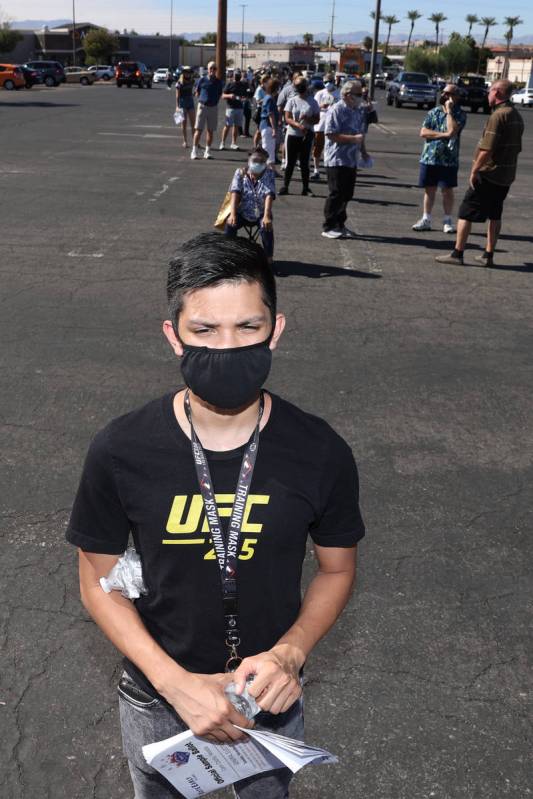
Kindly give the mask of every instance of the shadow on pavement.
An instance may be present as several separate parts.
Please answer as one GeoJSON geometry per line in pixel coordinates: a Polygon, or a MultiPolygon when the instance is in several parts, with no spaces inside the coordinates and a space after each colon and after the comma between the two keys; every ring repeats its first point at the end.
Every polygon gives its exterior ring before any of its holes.
{"type": "MultiPolygon", "coordinates": [[[[498,237],[498,241],[504,240],[515,241],[521,241],[526,242],[533,243],[533,236],[516,235],[510,234],[501,233],[498,237]]],[[[469,235],[485,238],[487,232],[483,231],[474,231],[469,235]]]]}
{"type": "Polygon", "coordinates": [[[383,275],[352,269],[345,269],[319,264],[283,260],[279,261],[275,260],[273,269],[276,277],[301,276],[316,279],[326,277],[343,277],[376,279],[380,279],[383,275]]]}
{"type": "Polygon", "coordinates": [[[69,107],[76,107],[80,104],[76,103],[59,103],[44,101],[30,101],[26,102],[24,101],[18,102],[0,101],[0,107],[69,107]]]}
{"type": "Polygon", "coordinates": [[[454,245],[454,239],[444,240],[440,241],[434,239],[424,238],[424,234],[417,238],[410,236],[394,236],[368,235],[362,234],[357,237],[358,239],[370,241],[377,243],[390,244],[398,244],[406,246],[422,246],[430,249],[441,250],[452,250],[454,245]]]}
{"type": "Polygon", "coordinates": [[[419,203],[411,203],[396,201],[379,200],[366,198],[359,198],[355,197],[352,201],[357,203],[374,205],[387,206],[395,206],[414,207],[418,207],[419,203]]]}
{"type": "MultiPolygon", "coordinates": [[[[496,264],[489,268],[492,270],[497,270],[507,272],[512,271],[522,273],[533,273],[533,262],[527,262],[522,265],[512,266],[496,264]]],[[[486,268],[485,266],[480,268],[486,268]]]]}

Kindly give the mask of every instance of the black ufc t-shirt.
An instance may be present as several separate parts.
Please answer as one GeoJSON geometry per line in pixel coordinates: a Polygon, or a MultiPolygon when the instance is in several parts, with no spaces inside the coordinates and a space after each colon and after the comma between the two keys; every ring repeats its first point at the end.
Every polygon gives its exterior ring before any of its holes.
{"type": "MultiPolygon", "coordinates": [[[[224,622],[219,568],[210,538],[191,451],[191,443],[178,424],[173,409],[173,392],[113,421],[96,435],[90,446],[66,535],[68,541],[90,553],[123,554],[130,535],[141,558],[147,594],[134,602],[148,631],[164,650],[184,668],[195,673],[222,673],[228,655],[224,640],[224,622]]],[[[241,639],[240,655],[244,657],[270,649],[295,621],[301,604],[300,581],[308,534],[319,546],[352,547],[365,535],[358,504],[358,474],[350,448],[323,420],[302,411],[273,394],[271,414],[260,435],[258,455],[244,516],[237,574],[241,639]]],[[[206,451],[222,523],[229,522],[244,447],[232,451],[216,452],[206,451]]],[[[127,670],[153,693],[154,689],[134,665],[126,661],[127,670]]]]}

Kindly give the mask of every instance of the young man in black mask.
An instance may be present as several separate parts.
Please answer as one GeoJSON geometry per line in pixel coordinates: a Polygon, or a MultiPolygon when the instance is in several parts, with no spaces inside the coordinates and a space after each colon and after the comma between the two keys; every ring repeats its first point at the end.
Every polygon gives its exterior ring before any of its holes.
{"type": "MultiPolygon", "coordinates": [[[[334,623],[350,596],[356,569],[356,544],[365,533],[358,506],[357,470],[349,446],[326,424],[262,388],[286,321],[276,310],[276,285],[263,250],[245,239],[227,239],[216,234],[201,235],[184,244],[170,264],[168,279],[169,319],[163,323],[164,333],[181,366],[186,386],[109,423],[91,443],[66,537],[79,548],[81,601],[107,636],[125,656],[125,671],[118,686],[123,744],[138,799],[166,799],[179,794],[143,761],[142,746],[187,729],[218,742],[235,741],[244,735],[233,725],[252,726],[226,699],[223,686],[234,680],[241,691],[250,675],[254,677],[250,690],[264,711],[255,718],[256,725],[302,740],[303,728],[300,675],[308,654],[334,623]],[[125,550],[130,533],[141,559],[148,593],[133,603],[118,592],[104,593],[99,584],[125,550]],[[308,534],[313,541],[318,567],[302,602],[299,582],[308,534]]],[[[286,768],[240,781],[234,786],[239,799],[286,799],[291,775],[286,768]]]]}

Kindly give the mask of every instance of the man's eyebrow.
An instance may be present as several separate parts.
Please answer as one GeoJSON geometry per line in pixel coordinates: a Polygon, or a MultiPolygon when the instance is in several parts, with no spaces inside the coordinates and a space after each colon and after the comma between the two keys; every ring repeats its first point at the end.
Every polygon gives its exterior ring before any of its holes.
{"type": "MultiPolygon", "coordinates": [[[[241,326],[263,322],[267,320],[266,314],[260,314],[238,321],[235,325],[241,326]]],[[[220,327],[220,323],[215,322],[211,322],[197,318],[192,318],[188,320],[188,325],[194,325],[209,328],[216,328],[220,327]]]]}

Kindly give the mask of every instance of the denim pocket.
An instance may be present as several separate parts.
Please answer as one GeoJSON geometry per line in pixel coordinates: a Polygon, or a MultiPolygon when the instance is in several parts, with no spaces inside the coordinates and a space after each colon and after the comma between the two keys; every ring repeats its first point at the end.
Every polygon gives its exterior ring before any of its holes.
{"type": "Polygon", "coordinates": [[[132,705],[139,708],[152,708],[161,704],[161,699],[153,697],[130,678],[128,674],[124,672],[118,684],[117,689],[119,696],[132,705]]]}

